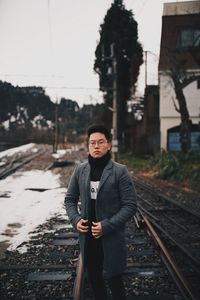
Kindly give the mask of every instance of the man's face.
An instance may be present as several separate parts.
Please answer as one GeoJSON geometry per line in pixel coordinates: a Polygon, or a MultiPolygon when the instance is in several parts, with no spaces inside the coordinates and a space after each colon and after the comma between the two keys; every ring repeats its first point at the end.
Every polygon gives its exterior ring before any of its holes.
{"type": "Polygon", "coordinates": [[[89,150],[89,154],[94,158],[99,158],[103,156],[111,149],[111,145],[107,140],[104,134],[102,133],[96,132],[98,133],[92,133],[89,138],[88,144],[89,150]]]}

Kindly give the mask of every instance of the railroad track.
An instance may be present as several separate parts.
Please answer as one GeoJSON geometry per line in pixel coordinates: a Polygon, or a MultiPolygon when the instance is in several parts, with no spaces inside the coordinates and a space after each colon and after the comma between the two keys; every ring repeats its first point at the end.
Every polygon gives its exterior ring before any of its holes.
{"type": "MultiPolygon", "coordinates": [[[[129,222],[127,234],[128,268],[124,275],[126,284],[128,299],[134,299],[137,295],[137,299],[162,299],[196,299],[200,299],[199,278],[200,280],[199,267],[199,257],[200,253],[199,249],[200,235],[200,217],[198,213],[179,204],[175,201],[161,194],[156,193],[151,187],[136,181],[136,186],[139,203],[139,209],[137,214],[133,221],[129,222]]],[[[93,299],[83,292],[83,281],[84,279],[82,265],[82,260],[77,270],[77,277],[74,288],[75,293],[74,300],[93,299]]],[[[87,283],[85,289],[87,291],[87,283]]]]}
{"type": "MultiPolygon", "coordinates": [[[[140,300],[151,299],[160,300],[191,299],[195,300],[199,299],[194,295],[193,291],[186,280],[175,261],[163,243],[158,234],[140,208],[135,218],[128,223],[128,228],[126,232],[128,257],[127,260],[127,269],[124,275],[127,296],[127,300],[136,299],[140,300]]],[[[93,299],[88,289],[88,285],[87,280],[84,275],[81,257],[79,263],[77,270],[77,274],[74,286],[73,300],[89,300],[93,299]]]]}
{"type": "Polygon", "coordinates": [[[0,265],[0,299],[2,300],[17,299],[15,300],[26,299],[72,299],[73,287],[73,283],[75,279],[77,262],[79,253],[77,233],[73,232],[71,226],[68,221],[61,216],[57,216],[37,228],[32,234],[30,241],[21,246],[27,246],[27,250],[23,253],[16,251],[12,252],[6,251],[4,256],[1,260],[0,265]]]}
{"type": "Polygon", "coordinates": [[[0,180],[3,179],[12,174],[16,171],[22,167],[26,164],[30,162],[34,159],[40,155],[44,153],[44,150],[40,149],[35,153],[27,153],[14,155],[12,158],[3,159],[6,161],[0,167],[0,180]]]}
{"type": "MultiPolygon", "coordinates": [[[[191,258],[184,258],[181,253],[186,254],[176,245],[175,240],[187,249],[187,252],[192,251],[191,256],[199,261],[199,233],[198,222],[199,218],[197,213],[191,216],[191,212],[178,210],[182,207],[175,205],[174,201],[166,202],[171,199],[165,199],[164,195],[156,194],[150,187],[136,182],[136,187],[139,203],[139,209],[137,214],[128,224],[126,233],[127,245],[127,268],[124,277],[127,294],[127,300],[133,299],[142,300],[195,300],[200,299],[200,295],[198,286],[199,278],[198,267],[191,258]],[[192,233],[187,231],[191,228],[196,234],[193,241],[192,233]],[[182,223],[178,218],[181,213],[182,223]],[[188,237],[190,246],[187,245],[188,237]],[[191,219],[187,219],[188,213],[191,219]],[[183,238],[187,241],[183,244],[183,238]],[[173,239],[169,234],[173,234],[173,239]]],[[[17,299],[36,300],[43,299],[56,300],[93,300],[84,271],[82,260],[79,254],[78,236],[69,223],[68,219],[58,215],[36,229],[29,243],[24,243],[21,247],[27,246],[27,251],[23,253],[6,251],[4,257],[0,262],[0,290],[1,300],[17,299]]]]}
{"type": "MultiPolygon", "coordinates": [[[[79,255],[78,238],[77,233],[72,228],[67,219],[64,219],[57,216],[45,225],[39,227],[34,233],[30,242],[27,246],[27,252],[20,254],[16,252],[6,253],[5,258],[1,261],[0,268],[1,286],[0,290],[1,294],[1,300],[16,299],[69,299],[67,300],[93,299],[83,270],[81,258],[79,255]]],[[[127,239],[128,261],[128,266],[124,275],[126,290],[130,300],[137,296],[137,300],[146,299],[143,297],[155,297],[150,299],[161,300],[182,299],[191,299],[182,297],[186,291],[182,288],[180,290],[167,269],[168,263],[163,260],[161,256],[161,252],[143,218],[139,211],[136,217],[128,223],[126,235],[127,239]]]]}
{"type": "Polygon", "coordinates": [[[160,193],[158,193],[153,189],[146,185],[136,181],[136,185],[138,196],[140,209],[146,216],[151,225],[155,228],[161,238],[164,242],[168,251],[173,258],[185,280],[190,288],[195,299],[200,299],[200,289],[199,285],[200,277],[200,217],[199,211],[195,211],[160,193]]]}

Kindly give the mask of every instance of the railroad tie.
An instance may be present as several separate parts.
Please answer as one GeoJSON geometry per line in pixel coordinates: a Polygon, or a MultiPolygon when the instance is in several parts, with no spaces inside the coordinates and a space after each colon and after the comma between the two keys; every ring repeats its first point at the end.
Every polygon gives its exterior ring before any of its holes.
{"type": "Polygon", "coordinates": [[[30,281],[65,281],[71,278],[72,276],[72,272],[63,271],[49,272],[40,272],[36,271],[38,272],[33,272],[29,274],[28,275],[27,280],[30,281]]]}

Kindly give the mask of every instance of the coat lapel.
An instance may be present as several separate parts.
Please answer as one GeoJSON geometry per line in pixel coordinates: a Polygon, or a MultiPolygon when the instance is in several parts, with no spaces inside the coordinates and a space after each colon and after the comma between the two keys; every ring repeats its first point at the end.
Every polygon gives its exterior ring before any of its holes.
{"type": "Polygon", "coordinates": [[[90,196],[90,168],[89,163],[86,163],[81,172],[80,177],[80,182],[81,198],[81,216],[86,219],[88,218],[88,203],[90,196]]]}
{"type": "Polygon", "coordinates": [[[113,164],[112,160],[110,160],[107,165],[106,165],[102,174],[102,175],[99,186],[98,191],[99,192],[102,186],[103,186],[107,179],[112,173],[112,168],[113,164]]]}
{"type": "Polygon", "coordinates": [[[87,163],[83,171],[83,175],[82,178],[83,182],[85,185],[85,193],[87,196],[88,197],[90,189],[90,167],[89,163],[87,163]]]}

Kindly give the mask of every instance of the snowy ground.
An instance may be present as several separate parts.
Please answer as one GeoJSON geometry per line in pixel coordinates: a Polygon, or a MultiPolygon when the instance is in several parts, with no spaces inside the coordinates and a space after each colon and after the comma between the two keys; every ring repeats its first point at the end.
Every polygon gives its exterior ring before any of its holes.
{"type": "MultiPolygon", "coordinates": [[[[10,176],[5,179],[0,181],[0,242],[6,242],[10,245],[8,250],[14,250],[21,243],[28,240],[30,236],[29,233],[35,229],[38,225],[43,223],[51,217],[59,213],[66,217],[66,213],[63,206],[66,189],[59,186],[59,175],[55,175],[51,171],[31,170],[32,171],[22,172],[18,171],[14,175],[10,176]],[[43,189],[39,191],[33,189],[43,189]]],[[[3,152],[6,152],[7,157],[18,151],[15,148],[0,152],[0,157],[3,157],[3,152]]],[[[19,151],[25,151],[29,148],[34,146],[34,144],[17,147],[19,151]]]]}
{"type": "Polygon", "coordinates": [[[26,152],[28,150],[32,149],[33,153],[36,149],[33,147],[37,146],[33,143],[29,143],[29,144],[24,145],[13,148],[3,151],[0,152],[0,159],[2,159],[2,158],[7,156],[11,156],[17,153],[22,152],[26,152]]]}

